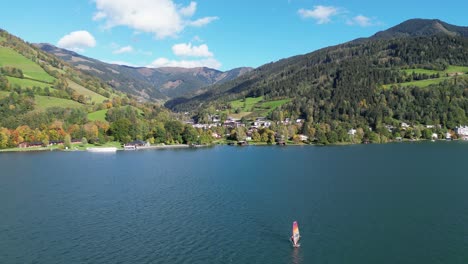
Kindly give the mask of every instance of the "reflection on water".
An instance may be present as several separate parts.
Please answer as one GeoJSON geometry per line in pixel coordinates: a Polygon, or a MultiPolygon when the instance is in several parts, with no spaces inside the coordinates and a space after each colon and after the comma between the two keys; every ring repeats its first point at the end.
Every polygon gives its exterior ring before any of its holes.
{"type": "Polygon", "coordinates": [[[302,255],[300,253],[300,247],[292,247],[291,258],[291,264],[298,264],[303,263],[302,255]]]}

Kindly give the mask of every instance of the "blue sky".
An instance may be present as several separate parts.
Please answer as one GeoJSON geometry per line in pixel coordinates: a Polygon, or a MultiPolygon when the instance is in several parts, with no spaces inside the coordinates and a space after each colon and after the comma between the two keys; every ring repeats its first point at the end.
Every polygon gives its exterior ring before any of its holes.
{"type": "Polygon", "coordinates": [[[134,66],[148,66],[152,67],[171,66],[193,67],[204,66],[225,70],[243,66],[257,67],[263,64],[290,56],[307,53],[324,47],[341,43],[360,37],[366,37],[411,18],[437,18],[452,24],[468,26],[468,2],[456,0],[449,3],[438,1],[375,1],[365,0],[361,1],[263,0],[238,0],[234,1],[208,0],[190,1],[178,0],[51,0],[49,1],[11,1],[3,5],[0,20],[0,27],[32,43],[45,42],[60,46],[103,61],[119,63],[134,66]]]}

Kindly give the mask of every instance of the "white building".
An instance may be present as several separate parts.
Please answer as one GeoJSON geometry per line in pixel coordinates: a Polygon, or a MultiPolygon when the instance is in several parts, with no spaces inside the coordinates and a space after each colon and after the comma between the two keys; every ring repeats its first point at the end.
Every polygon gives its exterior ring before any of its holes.
{"type": "Polygon", "coordinates": [[[350,135],[354,136],[356,134],[357,130],[355,129],[351,129],[348,131],[348,135],[350,135]]]}
{"type": "Polygon", "coordinates": [[[456,127],[455,130],[456,134],[463,136],[468,136],[468,126],[459,126],[461,127],[456,127]]]}

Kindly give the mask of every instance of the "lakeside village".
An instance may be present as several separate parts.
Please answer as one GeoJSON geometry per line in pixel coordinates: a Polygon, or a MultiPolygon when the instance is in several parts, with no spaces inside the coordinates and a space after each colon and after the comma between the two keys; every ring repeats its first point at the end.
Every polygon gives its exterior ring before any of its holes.
{"type": "Polygon", "coordinates": [[[412,125],[402,122],[397,126],[385,125],[383,131],[374,131],[369,127],[365,130],[361,128],[345,128],[341,127],[333,129],[329,124],[318,124],[308,127],[304,119],[296,119],[286,118],[281,121],[274,121],[263,117],[259,117],[252,121],[230,117],[222,121],[219,115],[210,115],[209,123],[197,123],[192,119],[184,122],[186,126],[205,133],[211,135],[210,143],[190,142],[183,142],[186,144],[173,144],[155,143],[150,140],[135,140],[122,144],[118,142],[108,142],[102,145],[97,145],[88,144],[86,138],[80,139],[51,140],[46,143],[42,142],[21,142],[13,151],[40,150],[78,150],[99,151],[99,147],[104,150],[109,149],[113,150],[122,149],[127,150],[208,146],[212,144],[222,144],[243,146],[248,145],[303,145],[314,144],[318,145],[337,144],[357,144],[380,143],[425,140],[459,140],[468,141],[468,126],[458,126],[453,130],[444,129],[439,125],[412,125]]]}
{"type": "MultiPolygon", "coordinates": [[[[195,123],[193,119],[185,123],[191,125],[195,128],[212,131],[223,130],[232,132],[224,135],[214,132],[213,131],[212,136],[217,139],[227,139],[233,141],[237,141],[237,145],[245,145],[251,142],[256,143],[261,142],[280,145],[293,144],[315,144],[343,143],[347,142],[352,144],[369,143],[375,143],[400,142],[405,140],[414,141],[422,139],[429,140],[461,140],[468,141],[468,126],[458,126],[453,130],[444,130],[440,125],[412,126],[404,122],[400,123],[399,127],[388,125],[384,126],[386,134],[379,131],[375,134],[369,126],[365,132],[363,128],[351,128],[347,130],[338,131],[332,131],[328,124],[321,125],[317,123],[316,127],[304,127],[305,119],[297,119],[293,120],[286,118],[282,121],[273,121],[263,117],[258,117],[252,122],[246,122],[241,119],[236,119],[229,117],[223,122],[217,114],[210,117],[212,122],[208,124],[195,123]],[[263,137],[266,133],[269,137],[263,137]],[[325,133],[321,133],[323,128],[325,133]],[[305,133],[297,133],[300,131],[305,133]],[[344,135],[348,140],[344,139],[344,135]]],[[[236,142],[230,142],[231,145],[236,142]]]]}

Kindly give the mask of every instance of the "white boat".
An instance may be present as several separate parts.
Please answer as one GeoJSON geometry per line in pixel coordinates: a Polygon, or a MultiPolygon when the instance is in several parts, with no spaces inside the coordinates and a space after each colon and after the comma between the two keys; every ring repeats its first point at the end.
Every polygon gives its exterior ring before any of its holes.
{"type": "Polygon", "coordinates": [[[300,244],[298,242],[300,238],[300,235],[297,221],[294,221],[293,224],[292,231],[292,235],[290,239],[293,245],[293,247],[300,247],[300,244]]]}
{"type": "Polygon", "coordinates": [[[115,147],[96,147],[92,148],[87,148],[87,151],[92,152],[107,153],[112,152],[116,152],[117,150],[117,148],[115,147]]]}

